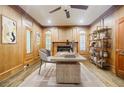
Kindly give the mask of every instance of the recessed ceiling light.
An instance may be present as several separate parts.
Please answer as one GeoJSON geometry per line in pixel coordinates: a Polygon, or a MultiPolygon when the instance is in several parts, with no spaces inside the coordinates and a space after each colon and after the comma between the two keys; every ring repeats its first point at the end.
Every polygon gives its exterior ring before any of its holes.
{"type": "Polygon", "coordinates": [[[48,20],[49,25],[51,22],[51,20],[48,20]]]}
{"type": "Polygon", "coordinates": [[[83,20],[80,20],[80,23],[83,23],[83,20]]]}

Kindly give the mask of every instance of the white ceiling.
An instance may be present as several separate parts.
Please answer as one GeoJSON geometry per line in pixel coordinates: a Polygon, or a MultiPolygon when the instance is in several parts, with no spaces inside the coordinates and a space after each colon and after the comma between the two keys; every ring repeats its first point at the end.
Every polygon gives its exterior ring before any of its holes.
{"type": "Polygon", "coordinates": [[[62,9],[58,11],[51,14],[48,12],[58,7],[60,6],[58,5],[21,5],[20,7],[24,10],[30,15],[37,21],[42,25],[45,26],[61,26],[65,25],[63,26],[68,25],[66,26],[71,25],[89,25],[94,21],[106,11],[111,7],[113,6],[109,5],[89,5],[88,9],[87,10],[83,10],[71,8],[68,6],[66,6],[69,9],[71,16],[68,20],[65,15],[64,8],[65,6],[61,5],[62,7],[62,9]],[[82,22],[79,21],[81,20],[82,22]],[[51,22],[48,22],[49,21],[51,22]]]}

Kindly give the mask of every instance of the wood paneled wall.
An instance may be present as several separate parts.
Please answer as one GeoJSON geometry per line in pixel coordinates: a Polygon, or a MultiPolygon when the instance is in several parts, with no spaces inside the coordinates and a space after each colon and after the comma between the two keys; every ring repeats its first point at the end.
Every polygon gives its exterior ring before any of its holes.
{"type": "Polygon", "coordinates": [[[22,69],[25,64],[26,66],[27,61],[31,63],[34,62],[39,59],[38,53],[38,49],[40,48],[42,44],[39,47],[36,43],[36,35],[35,35],[37,31],[41,33],[42,29],[39,25],[36,24],[38,23],[33,22],[31,18],[30,20],[27,15],[26,17],[25,14],[22,14],[16,10],[15,10],[9,6],[0,6],[0,80],[7,78],[7,77],[12,75],[13,74],[14,74],[21,69],[22,69]],[[1,16],[3,15],[12,19],[16,21],[17,23],[17,43],[15,44],[2,44],[1,40],[2,36],[1,25],[2,24],[1,21],[1,16]],[[31,56],[26,56],[25,45],[26,42],[25,37],[26,37],[25,32],[27,26],[28,26],[30,27],[27,27],[31,29],[33,33],[32,37],[33,51],[31,56]],[[31,24],[33,25],[30,25],[31,24]]]}
{"type": "MultiPolygon", "coordinates": [[[[45,47],[45,32],[47,31],[51,31],[52,33],[51,38],[52,36],[52,42],[62,42],[68,40],[70,41],[74,40],[75,42],[79,42],[79,37],[80,31],[85,31],[86,33],[86,51],[81,51],[79,50],[80,54],[88,54],[89,46],[89,37],[88,39],[89,32],[89,28],[87,27],[47,27],[43,29],[43,39],[44,43],[43,41],[43,47],[45,47]]],[[[77,46],[79,47],[79,45],[77,46]]],[[[77,48],[79,49],[81,48],[77,48]]]]}
{"type": "MultiPolygon", "coordinates": [[[[90,27],[48,27],[42,28],[30,18],[27,15],[23,14],[20,12],[8,6],[0,6],[0,80],[1,80],[15,73],[21,68],[28,63],[32,63],[32,61],[34,62],[39,59],[38,54],[38,49],[42,47],[45,47],[45,32],[49,30],[52,32],[52,41],[55,42],[62,41],[66,41],[67,39],[70,41],[74,40],[79,42],[79,32],[82,31],[86,31],[86,47],[87,47],[86,51],[80,51],[81,55],[82,54],[88,53],[89,49],[89,39],[88,34],[89,36],[89,31],[92,31],[100,24],[102,23],[98,22],[92,25],[90,29],[88,28],[90,27]],[[15,44],[2,44],[1,39],[1,17],[2,15],[6,16],[16,21],[17,23],[17,43],[15,44]],[[33,39],[32,37],[33,44],[33,52],[30,54],[32,55],[26,55],[25,46],[25,31],[27,27],[33,31],[33,39]],[[37,46],[36,41],[36,31],[41,32],[41,41],[42,41],[40,46],[37,46]]],[[[115,52],[116,54],[115,49],[116,44],[115,41],[116,41],[115,34],[117,28],[116,21],[120,18],[124,16],[124,7],[121,8],[111,15],[105,18],[104,20],[105,24],[104,25],[110,26],[112,29],[112,46],[111,61],[112,71],[115,72],[115,52]]]]}
{"type": "MultiPolygon", "coordinates": [[[[111,68],[112,72],[116,73],[115,72],[116,68],[116,64],[114,63],[116,63],[115,59],[116,49],[115,51],[116,45],[116,33],[118,26],[117,28],[118,23],[117,25],[118,22],[117,21],[122,17],[124,17],[124,6],[120,8],[112,14],[104,18],[104,25],[109,27],[112,28],[111,34],[112,33],[111,35],[112,39],[112,46],[111,50],[112,48],[111,53],[111,60],[110,58],[111,62],[111,68]]],[[[96,28],[96,26],[100,26],[101,22],[100,20],[99,22],[97,22],[91,26],[90,31],[94,31],[96,28]]]]}

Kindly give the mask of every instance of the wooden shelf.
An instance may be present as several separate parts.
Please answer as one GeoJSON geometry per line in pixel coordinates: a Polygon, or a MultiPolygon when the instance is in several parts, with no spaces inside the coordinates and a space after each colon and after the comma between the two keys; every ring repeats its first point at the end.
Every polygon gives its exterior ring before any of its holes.
{"type": "Polygon", "coordinates": [[[101,28],[103,29],[96,30],[92,33],[88,34],[91,35],[96,34],[101,32],[105,32],[111,30],[111,28],[101,28]]]}
{"type": "Polygon", "coordinates": [[[91,40],[89,41],[102,41],[103,40],[103,41],[107,40],[111,40],[113,38],[102,38],[104,39],[99,39],[91,40]]]}
{"type": "Polygon", "coordinates": [[[105,60],[105,62],[109,63],[108,60],[110,56],[109,54],[111,49],[112,48],[107,45],[110,44],[111,41],[109,41],[113,39],[110,37],[110,33],[108,31],[112,30],[110,29],[112,28],[108,28],[106,25],[105,29],[103,26],[101,29],[98,29],[98,26],[96,30],[94,30],[94,32],[90,34],[89,33],[89,38],[90,36],[92,40],[90,40],[90,45],[92,46],[89,46],[92,53],[90,53],[90,57],[91,59],[89,60],[92,60],[92,62],[99,66],[99,62],[97,62],[97,61],[104,60],[105,60]],[[108,56],[109,57],[104,57],[102,53],[102,56],[99,55],[101,51],[103,54],[105,50],[106,51],[108,56]],[[96,38],[99,36],[100,37],[101,35],[101,33],[105,35],[103,36],[108,36],[108,37],[100,39],[100,38],[96,38]],[[95,44],[97,45],[98,44],[101,43],[101,47],[95,47],[94,48],[95,44]],[[93,60],[92,59],[91,57],[98,57],[96,58],[96,62],[93,60]],[[103,46],[106,45],[105,47],[103,46]]]}
{"type": "Polygon", "coordinates": [[[102,28],[100,29],[94,30],[94,33],[101,32],[103,32],[111,30],[111,28],[102,28]]]}

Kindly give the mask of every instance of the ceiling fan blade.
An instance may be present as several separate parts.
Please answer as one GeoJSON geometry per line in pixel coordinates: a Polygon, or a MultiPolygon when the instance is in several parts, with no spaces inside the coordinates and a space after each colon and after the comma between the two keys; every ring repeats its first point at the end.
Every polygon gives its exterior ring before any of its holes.
{"type": "Polygon", "coordinates": [[[50,13],[56,12],[57,11],[61,9],[61,7],[59,7],[49,12],[50,13]]]}
{"type": "Polygon", "coordinates": [[[86,10],[88,7],[89,6],[83,5],[70,5],[71,8],[81,9],[86,10]]]}

